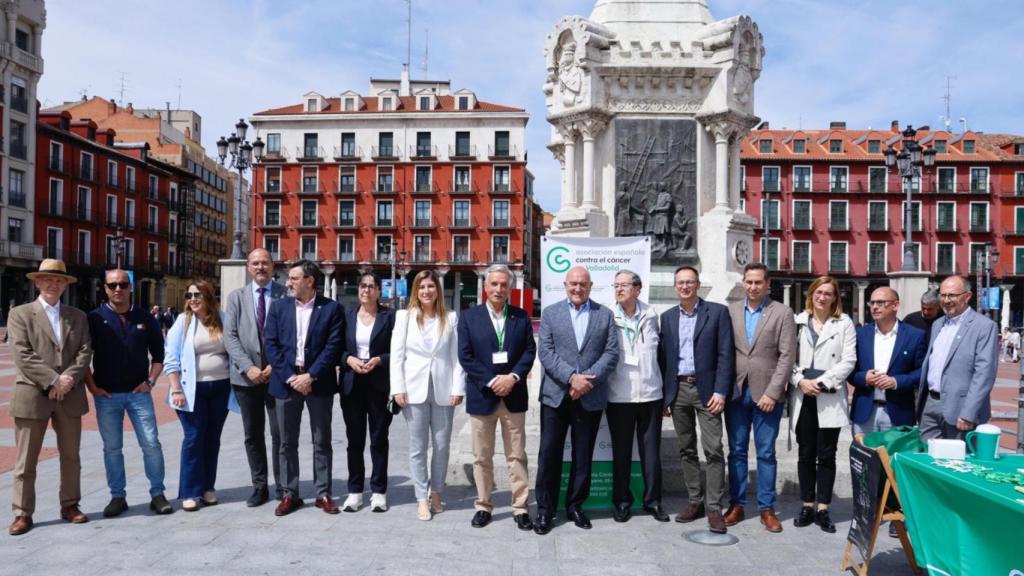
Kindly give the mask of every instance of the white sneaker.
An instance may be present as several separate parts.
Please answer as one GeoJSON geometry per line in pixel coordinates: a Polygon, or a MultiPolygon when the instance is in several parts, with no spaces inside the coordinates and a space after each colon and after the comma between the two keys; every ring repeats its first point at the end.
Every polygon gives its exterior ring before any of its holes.
{"type": "Polygon", "coordinates": [[[182,501],[182,510],[190,512],[199,510],[200,507],[198,499],[193,499],[189,498],[182,501]]]}
{"type": "Polygon", "coordinates": [[[371,496],[370,502],[371,512],[385,512],[388,508],[386,494],[380,493],[373,493],[371,496]]]}
{"type": "Polygon", "coordinates": [[[342,509],[346,512],[355,512],[363,505],[363,496],[360,492],[359,494],[350,493],[345,500],[342,509]]]}

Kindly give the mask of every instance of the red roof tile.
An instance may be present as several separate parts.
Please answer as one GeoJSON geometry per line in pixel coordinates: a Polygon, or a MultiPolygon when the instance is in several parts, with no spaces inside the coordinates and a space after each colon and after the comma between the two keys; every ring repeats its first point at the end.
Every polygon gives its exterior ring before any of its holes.
{"type": "MultiPolygon", "coordinates": [[[[455,96],[437,96],[438,106],[432,110],[417,110],[415,104],[415,97],[400,97],[395,111],[404,112],[418,112],[422,113],[437,112],[525,112],[524,109],[505,106],[477,100],[475,108],[468,110],[458,110],[455,96]]],[[[326,114],[351,114],[380,112],[379,97],[362,97],[366,107],[359,110],[351,111],[345,111],[341,109],[341,98],[337,97],[324,98],[325,106],[318,112],[305,112],[303,103],[256,112],[254,116],[271,115],[326,114]]]]}
{"type": "MultiPolygon", "coordinates": [[[[754,130],[744,138],[741,147],[741,156],[744,160],[783,161],[849,161],[884,162],[884,153],[868,154],[867,149],[869,140],[880,139],[882,152],[891,143],[896,149],[900,148],[901,134],[888,130],[777,130],[754,130]],[[798,134],[807,137],[806,152],[802,154],[792,153],[792,137],[798,134]],[[828,148],[829,139],[841,139],[843,143],[843,153],[829,153],[828,148]],[[758,142],[765,139],[773,140],[772,153],[760,153],[758,142]]],[[[1003,134],[988,134],[968,133],[968,138],[976,140],[976,153],[964,154],[959,147],[953,145],[954,134],[941,130],[917,131],[916,139],[920,140],[946,139],[949,143],[946,153],[937,154],[936,160],[943,162],[983,162],[1021,158],[999,148],[1017,137],[1003,134]]]]}

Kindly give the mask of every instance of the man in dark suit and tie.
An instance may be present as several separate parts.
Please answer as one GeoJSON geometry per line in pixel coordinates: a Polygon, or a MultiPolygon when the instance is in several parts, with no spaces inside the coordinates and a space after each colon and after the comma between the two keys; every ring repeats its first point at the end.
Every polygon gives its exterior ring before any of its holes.
{"type": "Polygon", "coordinates": [[[343,349],[344,311],[340,304],[317,294],[316,287],[321,273],[314,263],[300,259],[289,268],[287,285],[291,296],[272,302],[265,329],[265,352],[272,369],[269,384],[269,393],[275,397],[275,415],[281,436],[280,467],[284,496],[274,512],[279,516],[287,515],[302,506],[299,491],[298,437],[303,407],[308,408],[314,448],[314,483],[317,494],[316,506],[331,515],[340,512],[331,496],[332,453],[331,430],[333,395],[338,391],[337,366],[343,349]]]}
{"type": "Polygon", "coordinates": [[[501,423],[505,456],[511,480],[513,517],[518,529],[530,531],[533,527],[528,511],[529,491],[526,448],[526,413],[528,402],[527,377],[537,354],[530,319],[525,310],[508,304],[509,293],[514,286],[515,277],[507,266],[497,264],[489,267],[484,276],[485,304],[469,308],[462,313],[458,325],[459,360],[466,375],[466,409],[471,421],[474,457],[474,479],[478,496],[474,504],[476,511],[471,523],[473,527],[483,527],[490,523],[492,511],[493,465],[496,425],[501,423]]]}
{"type": "Polygon", "coordinates": [[[253,492],[245,503],[250,507],[262,505],[269,500],[268,477],[268,462],[265,435],[266,424],[269,418],[271,437],[271,458],[278,499],[282,496],[278,457],[280,445],[278,428],[274,413],[274,397],[268,394],[268,384],[272,368],[268,362],[264,349],[264,336],[267,314],[271,302],[284,296],[285,289],[279,284],[272,281],[273,263],[269,252],[261,247],[250,252],[246,265],[253,282],[234,291],[228,296],[224,325],[224,343],[231,360],[230,380],[241,410],[246,454],[250,469],[253,492]]]}
{"type": "Polygon", "coordinates": [[[571,427],[572,457],[566,500],[567,515],[579,528],[590,529],[591,524],[581,507],[589,495],[593,451],[602,414],[607,404],[607,382],[618,361],[618,340],[612,311],[589,299],[592,283],[589,271],[582,267],[573,267],[568,271],[564,284],[568,300],[549,305],[542,313],[538,350],[544,373],[541,389],[541,437],[535,494],[537,502],[537,518],[533,528],[537,534],[547,534],[551,530],[557,506],[565,437],[571,427]]]}
{"type": "Polygon", "coordinates": [[[720,505],[725,491],[725,463],[722,442],[723,410],[734,385],[735,373],[733,333],[728,309],[724,305],[707,302],[697,296],[700,286],[698,270],[689,266],[681,266],[674,274],[674,283],[681,305],[665,311],[661,316],[660,355],[663,359],[664,399],[666,411],[671,413],[680,448],[684,478],[689,498],[689,506],[675,516],[675,521],[683,523],[691,522],[707,514],[710,531],[724,534],[727,530],[720,505]],[[697,448],[697,428],[699,424],[702,448],[706,459],[706,501],[700,478],[700,466],[697,448]]]}
{"type": "Polygon", "coordinates": [[[850,380],[854,387],[850,418],[854,435],[886,430],[894,426],[913,425],[915,419],[914,390],[920,381],[921,369],[927,349],[927,336],[924,331],[896,319],[900,303],[898,292],[888,287],[880,287],[872,292],[869,303],[873,321],[857,330],[857,363],[850,380]]]}

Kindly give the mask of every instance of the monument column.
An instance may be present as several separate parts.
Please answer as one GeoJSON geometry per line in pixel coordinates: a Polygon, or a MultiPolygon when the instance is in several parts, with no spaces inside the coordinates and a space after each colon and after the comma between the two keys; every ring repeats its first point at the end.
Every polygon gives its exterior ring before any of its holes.
{"type": "Polygon", "coordinates": [[[857,299],[855,303],[857,310],[857,320],[860,325],[864,325],[864,308],[865,304],[864,299],[865,291],[868,286],[868,282],[856,282],[856,287],[857,299]]]}
{"type": "Polygon", "coordinates": [[[563,209],[568,208],[572,209],[578,207],[576,192],[576,155],[575,146],[576,132],[575,127],[570,124],[559,128],[563,139],[564,151],[565,179],[565,185],[567,193],[563,200],[563,209]]]}
{"type": "Polygon", "coordinates": [[[793,285],[789,283],[785,283],[783,286],[783,303],[787,308],[791,308],[791,292],[793,285]]]}
{"type": "Polygon", "coordinates": [[[730,148],[730,172],[729,201],[730,207],[734,210],[739,210],[740,204],[742,183],[741,180],[741,149],[742,135],[736,134],[733,139],[730,148]]]}
{"type": "Polygon", "coordinates": [[[566,161],[564,144],[553,144],[548,147],[559,163],[560,167],[561,202],[562,206],[572,206],[574,200],[571,188],[568,186],[566,161]]]}
{"type": "Polygon", "coordinates": [[[731,129],[723,123],[710,127],[715,139],[716,153],[715,157],[716,167],[715,194],[715,210],[729,208],[729,144],[731,129]]]}
{"type": "Polygon", "coordinates": [[[594,165],[594,140],[604,127],[605,123],[597,119],[589,119],[580,123],[580,133],[583,142],[582,177],[582,203],[581,208],[586,211],[595,211],[600,209],[596,201],[594,165]]]}

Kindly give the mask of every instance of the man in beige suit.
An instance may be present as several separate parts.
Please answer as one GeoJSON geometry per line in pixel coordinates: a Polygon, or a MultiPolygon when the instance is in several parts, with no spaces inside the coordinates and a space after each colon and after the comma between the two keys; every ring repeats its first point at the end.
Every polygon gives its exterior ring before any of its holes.
{"type": "Polygon", "coordinates": [[[761,522],[770,533],[782,532],[782,527],[774,511],[776,495],[775,485],[777,464],[775,450],[785,398],[786,389],[796,357],[796,329],[793,312],[786,306],[769,298],[770,282],[767,269],[763,264],[751,263],[744,268],[743,282],[746,298],[729,306],[733,329],[736,365],[736,382],[725,411],[725,420],[730,450],[728,457],[730,504],[725,516],[726,525],[734,525],[744,519],[748,473],[748,450],[752,428],[757,458],[757,499],[761,522]]]}
{"type": "Polygon", "coordinates": [[[10,535],[24,534],[32,528],[32,517],[35,507],[35,488],[36,468],[47,426],[51,422],[57,437],[61,473],[60,486],[61,518],[72,523],[85,523],[89,518],[79,510],[81,468],[79,454],[82,415],[89,411],[84,381],[92,356],[91,343],[86,314],[78,309],[60,303],[60,298],[68,284],[76,282],[76,278],[67,274],[64,263],[59,260],[46,259],[40,265],[39,271],[27,274],[41,294],[36,301],[13,308],[8,318],[8,334],[16,369],[16,384],[9,411],[14,418],[17,458],[14,476],[12,506],[15,518],[9,528],[10,535]]]}

